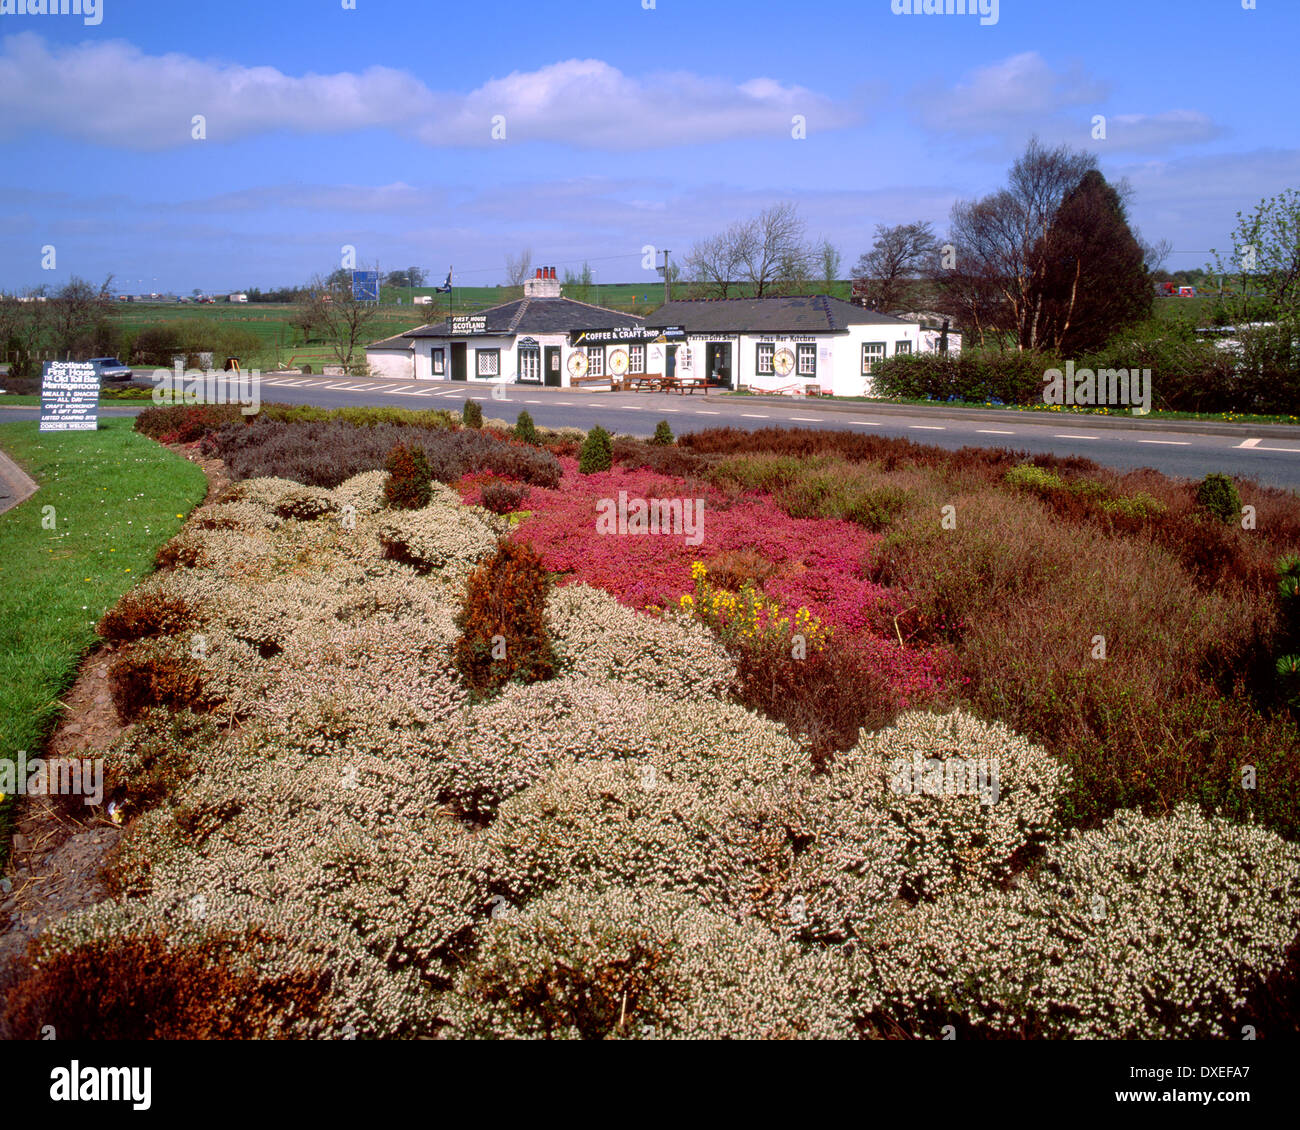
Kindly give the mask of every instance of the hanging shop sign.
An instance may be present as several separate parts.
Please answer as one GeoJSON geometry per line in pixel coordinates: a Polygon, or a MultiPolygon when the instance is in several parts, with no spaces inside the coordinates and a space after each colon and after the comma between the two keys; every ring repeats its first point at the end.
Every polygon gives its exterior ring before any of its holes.
{"type": "Polygon", "coordinates": [[[651,328],[630,326],[617,328],[574,331],[570,335],[570,346],[584,345],[660,343],[684,339],[685,333],[681,327],[651,328]]]}

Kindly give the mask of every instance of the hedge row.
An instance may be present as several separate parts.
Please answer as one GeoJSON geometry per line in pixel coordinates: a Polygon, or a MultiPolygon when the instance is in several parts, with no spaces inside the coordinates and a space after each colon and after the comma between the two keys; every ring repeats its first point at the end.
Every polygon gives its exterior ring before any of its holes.
{"type": "Polygon", "coordinates": [[[1003,351],[973,348],[958,354],[912,354],[888,358],[875,366],[874,385],[877,395],[887,398],[957,400],[975,403],[996,402],[1019,405],[1042,403],[1046,372],[1052,369],[1064,370],[1071,359],[1077,369],[1149,369],[1151,373],[1151,408],[1179,411],[1292,414],[1300,402],[1300,345],[1291,339],[1291,330],[1273,326],[1240,333],[1238,347],[1229,350],[1174,329],[1162,335],[1138,331],[1129,340],[1117,339],[1095,354],[1070,359],[1043,351],[1003,351]]]}

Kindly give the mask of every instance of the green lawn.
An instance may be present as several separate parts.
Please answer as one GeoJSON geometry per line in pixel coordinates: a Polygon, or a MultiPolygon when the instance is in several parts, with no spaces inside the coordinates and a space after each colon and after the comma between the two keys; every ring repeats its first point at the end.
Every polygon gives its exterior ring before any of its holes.
{"type": "MultiPolygon", "coordinates": [[[[72,683],[78,663],[95,641],[94,624],[135,582],[152,570],[156,549],[181,528],[185,516],[205,496],[206,482],[202,469],[133,431],[132,418],[103,419],[97,432],[38,433],[36,422],[0,422],[0,447],[26,469],[41,487],[30,499],[0,516],[0,756],[13,760],[18,750],[38,751],[60,710],[59,698],[72,683]],[[43,528],[46,516],[53,518],[54,529],[43,528]]],[[[0,804],[0,864],[7,857],[12,797],[0,804]]]]}

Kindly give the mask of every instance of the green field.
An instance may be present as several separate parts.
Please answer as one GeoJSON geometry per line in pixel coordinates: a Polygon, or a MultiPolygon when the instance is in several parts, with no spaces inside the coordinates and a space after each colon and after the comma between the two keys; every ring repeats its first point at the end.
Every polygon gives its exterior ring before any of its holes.
{"type": "MultiPolygon", "coordinates": [[[[292,304],[231,304],[220,302],[208,305],[148,303],[120,304],[114,308],[114,320],[129,337],[142,329],[168,322],[196,321],[229,323],[254,333],[263,345],[255,355],[240,357],[244,367],[269,371],[309,364],[318,372],[323,364],[337,364],[337,358],[329,343],[315,335],[306,342],[291,321],[296,309],[292,304]]],[[[414,288],[385,288],[375,317],[366,327],[362,341],[369,343],[447,317],[449,298],[430,287],[414,288]],[[435,301],[429,306],[412,306],[414,295],[431,295],[435,301]]],[[[564,290],[568,296],[616,310],[646,316],[662,305],[663,285],[654,283],[593,285],[584,293],[571,285],[564,290]]],[[[522,297],[522,287],[462,287],[455,287],[450,306],[452,313],[470,313],[522,297]]],[[[1188,299],[1164,298],[1155,301],[1153,314],[1160,319],[1205,321],[1214,300],[1209,295],[1188,299]]],[[[850,282],[837,282],[831,293],[846,300],[850,297],[850,282]]],[[[685,283],[676,287],[679,298],[689,292],[685,283]]]]}
{"type": "MultiPolygon", "coordinates": [[[[118,599],[152,568],[157,549],[180,529],[187,514],[206,494],[202,469],[133,431],[133,418],[104,419],[96,432],[39,433],[35,422],[0,423],[0,446],[41,485],[36,494],[0,517],[0,758],[13,760],[20,749],[36,755],[62,709],[60,698],[72,684],[79,662],[95,641],[94,625],[118,599]],[[55,528],[44,528],[47,516],[55,528]]],[[[12,797],[0,802],[0,863],[7,855],[12,797]]]]}

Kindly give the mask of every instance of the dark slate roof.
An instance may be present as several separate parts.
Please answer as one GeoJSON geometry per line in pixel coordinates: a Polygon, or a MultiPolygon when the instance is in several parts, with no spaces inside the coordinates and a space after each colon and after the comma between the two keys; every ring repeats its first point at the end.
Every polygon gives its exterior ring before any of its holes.
{"type": "Polygon", "coordinates": [[[856,324],[887,325],[907,324],[900,319],[869,310],[827,295],[811,296],[669,301],[651,314],[646,323],[653,328],[679,326],[692,333],[711,332],[794,333],[803,334],[847,332],[847,326],[856,324]]]}
{"type": "MultiPolygon", "coordinates": [[[[630,325],[639,326],[644,324],[645,318],[566,298],[531,298],[527,297],[483,310],[466,312],[466,316],[480,315],[486,318],[485,334],[510,335],[528,335],[540,333],[565,333],[587,329],[602,329],[630,325]]],[[[400,335],[408,338],[451,337],[449,321],[445,321],[420,327],[400,335]]]]}
{"type": "Polygon", "coordinates": [[[403,334],[400,334],[366,345],[367,350],[379,350],[383,349],[396,350],[409,350],[413,348],[413,342],[403,334]]]}

